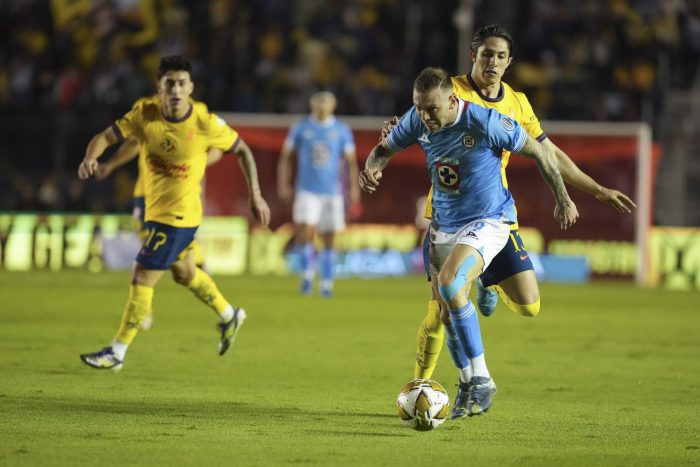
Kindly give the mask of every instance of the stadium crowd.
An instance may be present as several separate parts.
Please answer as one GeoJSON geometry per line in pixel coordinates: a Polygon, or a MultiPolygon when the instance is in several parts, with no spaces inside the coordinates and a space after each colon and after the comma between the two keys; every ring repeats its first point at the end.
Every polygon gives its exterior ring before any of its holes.
{"type": "MultiPolygon", "coordinates": [[[[332,90],[338,98],[339,115],[392,115],[404,109],[411,98],[406,91],[420,68],[436,64],[456,73],[458,32],[452,19],[461,2],[457,0],[436,0],[432,2],[389,0],[80,0],[9,0],[0,4],[0,137],[0,210],[126,211],[130,205],[132,177],[126,172],[119,174],[111,184],[79,182],[73,172],[91,135],[125,112],[136,99],[153,92],[153,79],[160,55],[186,53],[194,63],[195,95],[216,111],[304,113],[310,94],[320,88],[332,90]]],[[[540,119],[616,121],[652,121],[667,89],[691,86],[700,60],[700,3],[689,0],[613,0],[606,2],[535,0],[516,2],[502,1],[474,2],[474,26],[498,22],[512,31],[515,39],[514,63],[504,78],[516,89],[526,91],[540,119]]]]}

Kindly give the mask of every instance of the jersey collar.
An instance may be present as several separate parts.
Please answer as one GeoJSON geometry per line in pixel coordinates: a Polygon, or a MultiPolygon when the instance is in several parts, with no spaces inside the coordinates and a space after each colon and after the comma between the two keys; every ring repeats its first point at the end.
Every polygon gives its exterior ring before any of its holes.
{"type": "Polygon", "coordinates": [[[498,82],[500,86],[498,94],[495,98],[491,98],[484,95],[469,73],[466,75],[467,79],[474,90],[484,101],[491,102],[500,102],[504,97],[504,87],[502,82],[498,82]]]}
{"type": "Polygon", "coordinates": [[[161,111],[162,115],[165,120],[172,123],[178,123],[184,121],[189,118],[192,113],[193,109],[193,104],[192,106],[191,102],[188,110],[184,116],[178,119],[179,118],[173,118],[166,116],[162,108],[161,111]]]}
{"type": "Polygon", "coordinates": [[[449,128],[456,125],[459,121],[464,111],[466,106],[466,102],[463,100],[458,98],[458,109],[457,114],[455,120],[452,124],[446,126],[445,128],[449,128]]]}

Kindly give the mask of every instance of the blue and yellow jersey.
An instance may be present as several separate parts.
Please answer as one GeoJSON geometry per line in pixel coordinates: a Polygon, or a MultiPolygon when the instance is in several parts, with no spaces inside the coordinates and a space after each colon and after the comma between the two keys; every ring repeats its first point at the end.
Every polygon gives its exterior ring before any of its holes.
{"type": "MultiPolygon", "coordinates": [[[[514,91],[507,83],[501,81],[501,88],[496,98],[485,97],[479,90],[469,74],[452,77],[453,90],[456,96],[466,101],[475,103],[483,107],[492,108],[516,121],[524,128],[528,135],[541,142],[547,138],[541,127],[540,123],[524,93],[514,91]]],[[[503,185],[507,188],[506,168],[511,152],[503,149],[501,160],[501,174],[503,185]]],[[[426,218],[432,218],[432,188],[429,193],[424,214],[426,218]]],[[[518,228],[516,223],[513,228],[518,228]]]]}
{"type": "Polygon", "coordinates": [[[113,124],[113,129],[120,139],[134,137],[139,140],[144,163],[141,170],[146,206],[146,221],[153,221],[176,227],[196,227],[202,220],[201,183],[206,167],[208,148],[213,147],[227,152],[233,150],[240,140],[238,133],[227,125],[220,117],[209,112],[207,106],[201,102],[191,101],[191,108],[182,119],[171,119],[163,115],[161,103],[158,99],[147,98],[140,101],[125,115],[113,124]]]}

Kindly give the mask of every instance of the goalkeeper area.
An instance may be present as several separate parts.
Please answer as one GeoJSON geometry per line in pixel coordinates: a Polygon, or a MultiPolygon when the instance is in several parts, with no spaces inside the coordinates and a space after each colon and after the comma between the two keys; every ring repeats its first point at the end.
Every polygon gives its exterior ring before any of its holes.
{"type": "MultiPolygon", "coordinates": [[[[337,283],[334,301],[297,295],[297,277],[215,277],[223,293],[248,311],[248,318],[229,354],[218,357],[214,315],[168,277],[159,284],[154,303],[156,321],[152,330],[138,334],[121,373],[101,372],[84,367],[77,355],[107,343],[120,318],[129,278],[128,272],[91,273],[78,271],[15,273],[0,270],[0,465],[403,465],[419,463],[491,465],[685,465],[700,461],[700,364],[700,320],[695,293],[639,288],[630,282],[596,281],[583,285],[541,284],[542,313],[532,320],[517,316],[500,303],[493,318],[480,317],[489,367],[499,389],[493,407],[487,415],[446,423],[433,432],[416,432],[403,426],[396,413],[396,396],[403,385],[412,379],[416,330],[426,311],[427,286],[420,276],[375,280],[346,279],[337,283]]],[[[445,348],[433,378],[447,388],[452,400],[457,376],[445,348]]]]}

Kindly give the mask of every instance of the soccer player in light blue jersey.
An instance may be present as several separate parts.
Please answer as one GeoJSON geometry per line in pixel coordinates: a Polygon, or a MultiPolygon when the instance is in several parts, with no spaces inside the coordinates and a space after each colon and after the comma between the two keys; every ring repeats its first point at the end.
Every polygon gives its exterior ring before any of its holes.
{"type": "Polygon", "coordinates": [[[350,202],[354,204],[359,203],[360,193],[356,182],[358,174],[354,140],[350,128],[335,117],[336,97],[328,91],[314,93],[310,100],[311,114],[290,129],[283,146],[278,165],[278,194],[281,199],[288,202],[292,200],[291,167],[293,154],[297,155],[297,170],[293,209],[293,219],[295,226],[295,246],[301,257],[302,281],[300,289],[302,294],[311,294],[315,274],[314,247],[313,241],[316,231],[321,235],[323,248],[319,255],[319,266],[321,277],[320,291],[323,297],[331,297],[333,287],[333,273],[336,255],[333,244],[335,233],[345,228],[345,210],[341,176],[345,174],[349,179],[350,202]],[[342,167],[345,162],[347,170],[342,167]]]}
{"type": "Polygon", "coordinates": [[[414,105],[402,118],[390,134],[371,151],[359,179],[361,188],[370,194],[376,191],[390,157],[413,144],[419,144],[424,151],[433,189],[433,216],[429,232],[431,285],[446,311],[440,316],[449,332],[457,341],[456,357],[469,373],[467,408],[469,415],[480,415],[489,409],[496,392],[496,386],[487,368],[477,313],[468,296],[470,286],[508,241],[510,226],[516,219],[513,199],[501,176],[501,158],[503,149],[534,159],[543,177],[552,190],[556,203],[554,215],[564,230],[575,223],[578,213],[566,190],[553,153],[527,134],[517,122],[497,112],[457,98],[454,94],[450,77],[444,69],[426,67],[415,80],[413,92],[414,105]]]}

